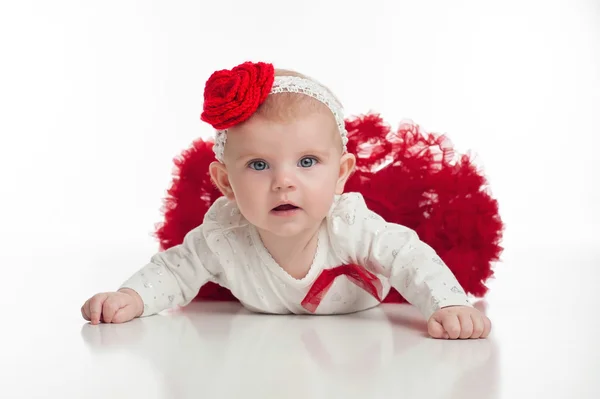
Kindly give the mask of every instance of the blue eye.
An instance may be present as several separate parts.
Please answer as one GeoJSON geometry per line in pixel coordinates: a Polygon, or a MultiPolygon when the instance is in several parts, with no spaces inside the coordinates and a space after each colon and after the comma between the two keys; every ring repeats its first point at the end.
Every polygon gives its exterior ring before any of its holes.
{"type": "Polygon", "coordinates": [[[317,163],[317,160],[313,157],[303,157],[299,162],[299,166],[303,167],[304,168],[308,168],[312,166],[317,163]]]}
{"type": "Polygon", "coordinates": [[[259,161],[253,161],[248,164],[249,167],[258,171],[263,170],[267,168],[267,166],[266,162],[258,160],[259,161]]]}

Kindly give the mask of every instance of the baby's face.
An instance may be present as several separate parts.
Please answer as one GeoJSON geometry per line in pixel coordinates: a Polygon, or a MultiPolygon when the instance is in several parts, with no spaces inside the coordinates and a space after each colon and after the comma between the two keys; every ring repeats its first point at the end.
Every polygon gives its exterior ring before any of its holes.
{"type": "Polygon", "coordinates": [[[228,132],[225,154],[225,163],[230,184],[233,190],[236,203],[247,220],[259,228],[279,236],[293,236],[320,223],[327,214],[332,204],[335,194],[341,194],[344,185],[339,183],[342,155],[341,140],[333,117],[323,112],[314,112],[285,123],[271,121],[257,116],[228,132]]]}

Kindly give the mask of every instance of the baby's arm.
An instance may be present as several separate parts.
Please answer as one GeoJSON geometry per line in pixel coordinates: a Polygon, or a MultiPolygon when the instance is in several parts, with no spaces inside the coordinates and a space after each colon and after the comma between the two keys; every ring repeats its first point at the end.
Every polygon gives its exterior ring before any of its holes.
{"type": "Polygon", "coordinates": [[[202,225],[186,234],[182,244],[174,246],[152,256],[148,263],[123,283],[117,292],[100,293],[89,299],[82,308],[82,316],[96,325],[100,321],[118,323],[131,320],[132,318],[151,315],[176,306],[185,306],[196,296],[202,286],[209,281],[216,281],[209,268],[217,267],[218,263],[208,247],[202,225]]]}
{"type": "Polygon", "coordinates": [[[348,194],[342,200],[331,221],[341,253],[346,255],[348,261],[363,265],[371,271],[386,276],[392,285],[407,301],[416,306],[428,321],[430,334],[437,338],[453,338],[480,337],[486,334],[489,321],[472,306],[458,280],[433,249],[419,238],[415,231],[399,224],[389,223],[368,209],[362,197],[356,194],[348,194]]]}
{"type": "Polygon", "coordinates": [[[139,294],[144,304],[144,309],[142,316],[152,315],[175,306],[184,306],[190,303],[204,284],[214,279],[208,267],[213,268],[219,264],[208,247],[204,234],[203,226],[201,225],[188,233],[185,237],[183,243],[172,247],[164,251],[155,254],[146,265],[123,283],[119,289],[128,288],[139,294]]]}

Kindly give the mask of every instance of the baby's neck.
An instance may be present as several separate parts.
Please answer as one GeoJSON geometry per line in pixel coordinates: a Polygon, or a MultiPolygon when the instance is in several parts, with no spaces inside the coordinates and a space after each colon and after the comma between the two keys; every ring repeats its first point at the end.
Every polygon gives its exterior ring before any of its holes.
{"type": "Polygon", "coordinates": [[[320,225],[310,228],[295,236],[289,237],[283,237],[277,236],[266,231],[260,230],[260,235],[264,245],[278,265],[292,277],[298,279],[304,278],[307,274],[311,267],[317,248],[320,225]]]}

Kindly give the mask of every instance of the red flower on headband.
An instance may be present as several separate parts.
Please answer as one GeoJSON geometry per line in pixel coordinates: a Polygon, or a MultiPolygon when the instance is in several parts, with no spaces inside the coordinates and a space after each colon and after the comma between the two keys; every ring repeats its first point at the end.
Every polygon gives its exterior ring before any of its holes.
{"type": "Polygon", "coordinates": [[[273,64],[246,62],[229,70],[222,70],[214,72],[207,81],[204,92],[204,103],[201,119],[219,130],[226,129],[248,119],[266,99],[272,87],[274,80],[274,69],[273,64]]]}

